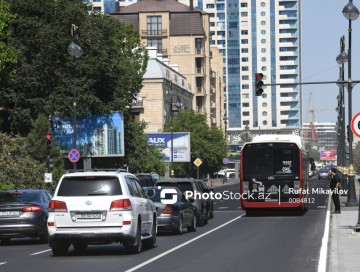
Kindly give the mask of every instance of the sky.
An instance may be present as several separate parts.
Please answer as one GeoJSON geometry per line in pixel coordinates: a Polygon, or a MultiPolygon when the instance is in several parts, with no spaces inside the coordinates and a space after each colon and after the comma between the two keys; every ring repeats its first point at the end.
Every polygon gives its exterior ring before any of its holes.
{"type": "MultiPolygon", "coordinates": [[[[348,32],[349,22],[342,14],[343,8],[348,4],[349,0],[301,0],[301,20],[302,70],[302,82],[335,81],[339,79],[339,66],[336,61],[336,58],[340,52],[340,37],[345,34],[345,47],[346,53],[349,46],[348,32]]],[[[313,84],[311,85],[302,85],[302,96],[303,122],[309,121],[307,117],[311,119],[311,115],[306,113],[311,109],[315,109],[315,122],[329,122],[336,123],[337,119],[337,114],[336,110],[337,104],[337,96],[339,92],[339,87],[335,84],[313,84]],[[309,106],[308,100],[310,92],[312,92],[312,101],[309,106]]],[[[352,80],[360,80],[360,17],[352,23],[352,39],[351,50],[352,56],[351,67],[351,76],[352,80]]],[[[352,95],[352,117],[360,111],[360,84],[353,86],[352,95]]],[[[348,92],[345,88],[345,101],[346,123],[348,125],[348,92]]],[[[353,0],[353,4],[360,10],[360,0],[353,0]]],[[[345,81],[348,77],[348,65],[346,62],[345,67],[345,81]]]]}

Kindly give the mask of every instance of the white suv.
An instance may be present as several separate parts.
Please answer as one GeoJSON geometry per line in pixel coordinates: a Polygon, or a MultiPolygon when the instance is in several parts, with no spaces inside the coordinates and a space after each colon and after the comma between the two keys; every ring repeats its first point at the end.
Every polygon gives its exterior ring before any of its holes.
{"type": "Polygon", "coordinates": [[[49,237],[49,243],[54,256],[67,254],[69,246],[72,244],[75,250],[84,251],[89,244],[106,244],[116,242],[121,242],[129,253],[140,253],[143,246],[149,248],[156,247],[156,209],[153,203],[148,197],[153,196],[155,190],[149,190],[146,196],[136,176],[122,170],[114,170],[112,171],[95,171],[67,173],[63,175],[59,182],[49,205],[48,227],[49,237]]]}

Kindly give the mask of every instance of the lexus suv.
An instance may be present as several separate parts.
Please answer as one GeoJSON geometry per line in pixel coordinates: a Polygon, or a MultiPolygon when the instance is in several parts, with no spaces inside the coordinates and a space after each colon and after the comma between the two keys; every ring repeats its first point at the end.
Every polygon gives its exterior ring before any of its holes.
{"type": "Polygon", "coordinates": [[[117,242],[121,243],[129,253],[140,253],[143,246],[149,248],[155,247],[157,227],[156,209],[153,202],[148,197],[154,196],[154,190],[149,190],[145,194],[136,176],[123,170],[100,171],[90,171],[67,173],[62,176],[58,184],[53,197],[49,204],[49,216],[47,221],[49,236],[49,243],[54,256],[66,255],[71,243],[76,251],[86,251],[88,244],[107,244],[117,242]]]}

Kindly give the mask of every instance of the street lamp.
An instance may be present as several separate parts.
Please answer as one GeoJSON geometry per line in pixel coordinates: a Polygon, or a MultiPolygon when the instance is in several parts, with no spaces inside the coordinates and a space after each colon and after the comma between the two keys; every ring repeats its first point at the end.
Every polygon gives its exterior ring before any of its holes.
{"type": "MultiPolygon", "coordinates": [[[[348,19],[349,23],[348,33],[349,37],[348,48],[348,105],[349,103],[348,110],[348,122],[350,126],[352,118],[352,89],[353,87],[351,75],[351,67],[352,61],[351,57],[352,29],[352,20],[356,20],[359,16],[359,10],[352,4],[353,0],[349,0],[349,3],[344,7],[342,12],[346,19],[348,19]]],[[[348,189],[349,187],[347,202],[344,204],[347,206],[356,206],[357,204],[354,179],[355,179],[354,169],[353,162],[353,150],[352,152],[353,135],[351,129],[349,132],[349,162],[348,185],[348,189]]]]}
{"type": "MultiPolygon", "coordinates": [[[[76,142],[77,138],[77,115],[76,100],[77,96],[76,89],[76,61],[75,63],[76,58],[78,58],[82,56],[83,52],[82,48],[77,44],[74,41],[74,37],[77,27],[73,24],[71,28],[72,41],[68,47],[67,46],[67,51],[69,55],[73,57],[73,83],[72,87],[73,93],[73,131],[74,129],[73,136],[73,149],[77,148],[76,142]]],[[[76,170],[76,163],[74,163],[74,170],[76,170]]]]}
{"type": "Polygon", "coordinates": [[[348,60],[348,56],[345,50],[345,38],[343,34],[340,40],[340,54],[336,58],[336,62],[341,65],[340,67],[338,83],[337,84],[339,88],[339,95],[337,96],[338,104],[338,123],[339,127],[338,156],[338,165],[340,169],[342,175],[341,181],[341,185],[342,189],[347,190],[347,171],[345,171],[346,166],[345,151],[346,146],[345,139],[345,95],[344,91],[345,85],[341,82],[344,82],[344,65],[348,60]]]}

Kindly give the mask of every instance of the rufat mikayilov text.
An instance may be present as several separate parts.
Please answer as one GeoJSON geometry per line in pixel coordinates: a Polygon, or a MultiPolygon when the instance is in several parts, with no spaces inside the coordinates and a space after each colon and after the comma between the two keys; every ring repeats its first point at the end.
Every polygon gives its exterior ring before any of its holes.
{"type": "Polygon", "coordinates": [[[333,191],[338,193],[339,194],[347,194],[348,190],[345,190],[336,188],[332,190],[332,189],[317,188],[307,189],[301,189],[303,188],[297,189],[289,188],[289,194],[301,194],[299,193],[306,195],[311,193],[314,194],[332,194],[333,191]]]}

